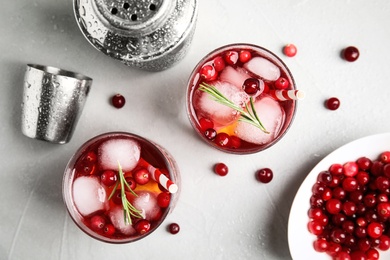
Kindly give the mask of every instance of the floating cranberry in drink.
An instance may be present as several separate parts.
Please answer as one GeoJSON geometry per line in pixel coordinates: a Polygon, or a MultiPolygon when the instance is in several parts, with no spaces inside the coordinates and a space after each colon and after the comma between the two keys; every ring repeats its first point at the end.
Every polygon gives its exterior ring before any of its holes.
{"type": "Polygon", "coordinates": [[[254,153],[265,149],[276,143],[285,134],[293,120],[298,99],[303,98],[303,92],[296,90],[295,82],[289,70],[280,58],[264,48],[249,44],[234,44],[225,46],[213,51],[200,61],[193,71],[188,83],[187,98],[187,109],[192,126],[202,139],[214,147],[226,152],[241,154],[254,153]]]}
{"type": "Polygon", "coordinates": [[[155,230],[163,222],[167,215],[173,208],[178,198],[178,192],[180,181],[179,172],[175,162],[166,150],[160,146],[139,136],[121,132],[115,132],[99,135],[86,142],[74,155],[69,162],[65,171],[63,182],[63,195],[69,214],[79,228],[92,237],[105,242],[114,243],[126,243],[135,241],[146,236],[155,230]]]}

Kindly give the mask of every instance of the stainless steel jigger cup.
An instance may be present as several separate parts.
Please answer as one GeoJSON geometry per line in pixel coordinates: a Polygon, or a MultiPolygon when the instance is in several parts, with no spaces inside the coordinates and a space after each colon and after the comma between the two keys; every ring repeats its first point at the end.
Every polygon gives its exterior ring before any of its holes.
{"type": "Polygon", "coordinates": [[[21,127],[23,134],[31,138],[47,141],[52,143],[63,144],[68,142],[71,138],[78,120],[81,113],[92,83],[92,79],[83,75],[76,73],[52,67],[32,64],[28,64],[24,80],[24,86],[22,108],[22,119],[21,127]]]}
{"type": "Polygon", "coordinates": [[[170,67],[184,57],[190,44],[195,30],[195,26],[197,15],[197,0],[74,0],[74,10],[76,19],[81,30],[88,41],[97,49],[107,55],[122,62],[126,65],[150,71],[160,71],[170,67]]]}

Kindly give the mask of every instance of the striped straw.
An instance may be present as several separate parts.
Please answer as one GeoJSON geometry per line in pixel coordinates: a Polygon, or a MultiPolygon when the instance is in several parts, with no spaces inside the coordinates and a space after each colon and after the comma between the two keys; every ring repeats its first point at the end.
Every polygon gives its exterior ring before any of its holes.
{"type": "Polygon", "coordinates": [[[305,96],[304,92],[300,90],[270,90],[269,93],[271,96],[277,100],[281,101],[292,100],[296,100],[303,99],[305,96]]]}
{"type": "Polygon", "coordinates": [[[166,190],[173,194],[174,192],[175,194],[178,190],[178,186],[169,179],[158,169],[154,167],[146,161],[144,159],[140,158],[139,163],[140,166],[147,168],[147,169],[151,175],[153,180],[154,180],[164,187],[166,190]]]}

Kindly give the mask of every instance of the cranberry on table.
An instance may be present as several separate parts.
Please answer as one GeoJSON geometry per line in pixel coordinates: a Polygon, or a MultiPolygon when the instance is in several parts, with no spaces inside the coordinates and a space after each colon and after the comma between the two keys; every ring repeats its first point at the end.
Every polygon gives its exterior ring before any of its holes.
{"type": "Polygon", "coordinates": [[[273,173],[271,169],[267,168],[262,168],[264,169],[261,169],[256,172],[256,176],[258,180],[259,181],[263,183],[269,183],[273,178],[273,173]]]}
{"type": "Polygon", "coordinates": [[[121,108],[125,105],[126,101],[123,95],[119,94],[114,95],[111,99],[112,105],[116,108],[121,108]]]}
{"type": "Polygon", "coordinates": [[[345,60],[347,60],[349,62],[353,62],[357,60],[360,54],[358,49],[357,48],[353,46],[349,46],[343,50],[342,54],[345,60]]]}
{"type": "Polygon", "coordinates": [[[214,172],[220,176],[226,176],[228,173],[228,169],[227,165],[226,165],[223,163],[218,163],[214,165],[214,172]]]}
{"type": "Polygon", "coordinates": [[[327,99],[325,103],[326,108],[328,108],[330,110],[336,110],[338,109],[340,105],[340,101],[339,99],[335,97],[330,97],[332,98],[327,99]]]}
{"type": "Polygon", "coordinates": [[[294,57],[296,54],[297,53],[297,49],[295,45],[293,44],[288,44],[286,45],[285,45],[283,49],[283,53],[288,57],[294,57]]]}
{"type": "Polygon", "coordinates": [[[177,234],[180,230],[180,226],[176,223],[171,223],[168,227],[169,232],[172,234],[177,234]]]}

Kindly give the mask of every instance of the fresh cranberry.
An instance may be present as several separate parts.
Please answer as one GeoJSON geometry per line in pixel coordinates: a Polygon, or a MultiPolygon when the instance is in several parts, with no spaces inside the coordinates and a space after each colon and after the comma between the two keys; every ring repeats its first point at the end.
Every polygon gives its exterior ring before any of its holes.
{"type": "Polygon", "coordinates": [[[389,249],[390,247],[390,237],[386,235],[383,235],[379,237],[379,243],[378,247],[379,249],[384,251],[389,249]]]}
{"type": "Polygon", "coordinates": [[[286,45],[285,45],[283,49],[283,53],[288,57],[294,57],[296,54],[297,53],[297,49],[295,45],[293,44],[288,44],[286,45]]]}
{"type": "Polygon", "coordinates": [[[384,165],[386,165],[382,162],[383,161],[378,160],[374,161],[371,168],[371,172],[370,173],[375,176],[379,176],[383,174],[384,165]]]}
{"type": "Polygon", "coordinates": [[[332,179],[332,175],[327,171],[323,171],[319,173],[317,177],[317,181],[322,183],[326,184],[326,185],[330,183],[332,179]]]}
{"type": "Polygon", "coordinates": [[[370,178],[368,173],[363,171],[359,171],[357,175],[356,174],[356,179],[359,185],[365,185],[369,182],[370,178]]]}
{"type": "Polygon", "coordinates": [[[343,180],[342,185],[343,189],[348,192],[351,192],[356,190],[358,186],[357,180],[353,177],[347,177],[343,180]]]}
{"type": "Polygon", "coordinates": [[[353,234],[355,227],[354,222],[350,220],[347,220],[342,223],[342,229],[348,234],[353,234]]]}
{"type": "Polygon", "coordinates": [[[126,177],[125,180],[130,188],[132,190],[133,190],[137,187],[137,183],[135,181],[132,177],[126,177]]]}
{"type": "Polygon", "coordinates": [[[365,157],[361,157],[355,162],[357,163],[360,170],[365,171],[369,170],[372,164],[372,162],[369,158],[365,157]]]}
{"type": "Polygon", "coordinates": [[[344,175],[348,177],[355,177],[353,176],[357,175],[359,169],[357,163],[352,161],[345,163],[343,166],[344,175]]]}
{"type": "Polygon", "coordinates": [[[320,223],[317,221],[310,221],[308,224],[308,228],[309,232],[313,234],[318,236],[318,235],[322,234],[323,230],[324,230],[324,226],[320,223]]]}
{"type": "Polygon", "coordinates": [[[112,224],[108,223],[110,224],[106,224],[103,229],[103,233],[107,236],[112,236],[115,232],[115,228],[112,224]]]}
{"type": "Polygon", "coordinates": [[[344,200],[346,196],[346,193],[344,189],[340,187],[335,187],[332,191],[332,197],[341,201],[342,200],[344,200]]]}
{"type": "Polygon", "coordinates": [[[326,252],[328,248],[328,244],[327,240],[323,238],[318,238],[320,239],[315,240],[313,244],[314,248],[317,252],[326,252]]]}
{"type": "Polygon", "coordinates": [[[346,202],[342,204],[342,209],[346,216],[351,216],[355,214],[357,210],[356,205],[356,204],[350,201],[346,201],[346,202]]]}
{"type": "Polygon", "coordinates": [[[177,234],[180,230],[180,226],[176,223],[171,223],[168,227],[169,232],[172,234],[177,234]]]}
{"type": "Polygon", "coordinates": [[[114,203],[118,205],[122,205],[122,201],[121,190],[119,189],[117,190],[116,190],[111,198],[114,203]]]}
{"type": "Polygon", "coordinates": [[[95,231],[99,231],[103,230],[104,225],[105,227],[106,222],[104,218],[102,216],[98,215],[93,215],[95,216],[92,216],[90,221],[91,225],[91,228],[95,231]]]}
{"type": "Polygon", "coordinates": [[[371,260],[375,260],[379,259],[379,253],[376,249],[371,247],[371,248],[366,251],[366,253],[367,259],[371,260]]]}
{"type": "Polygon", "coordinates": [[[318,182],[316,183],[312,186],[312,194],[317,195],[321,195],[324,191],[326,187],[326,185],[324,183],[318,182]]]}
{"type": "Polygon", "coordinates": [[[215,69],[211,64],[205,64],[200,70],[200,76],[206,81],[212,81],[216,79],[218,75],[218,74],[215,69]]]}
{"type": "Polygon", "coordinates": [[[214,172],[220,176],[226,176],[228,173],[228,167],[223,163],[218,163],[214,165],[214,172]]]}
{"type": "Polygon", "coordinates": [[[95,153],[91,151],[87,153],[83,159],[83,161],[84,161],[88,163],[95,163],[97,161],[97,157],[96,153],[95,153]]]}
{"type": "Polygon", "coordinates": [[[390,182],[389,178],[382,176],[378,176],[375,180],[375,184],[376,188],[380,190],[382,192],[386,192],[386,188],[387,190],[390,186],[390,182]]]}
{"type": "Polygon", "coordinates": [[[139,168],[141,169],[136,170],[133,174],[134,179],[137,184],[142,185],[143,185],[149,182],[150,178],[150,174],[148,170],[144,168],[139,168]]]}
{"type": "Polygon", "coordinates": [[[310,208],[308,212],[308,214],[309,218],[316,219],[318,219],[324,215],[324,213],[322,209],[318,208],[310,208]]]}
{"type": "Polygon", "coordinates": [[[322,192],[321,196],[324,201],[326,201],[332,198],[332,190],[330,188],[326,187],[325,188],[323,192],[322,192]]]}
{"type": "Polygon", "coordinates": [[[367,258],[364,252],[359,250],[357,250],[352,252],[351,251],[350,258],[351,256],[351,260],[367,260],[367,258]]]}
{"type": "Polygon", "coordinates": [[[315,208],[319,208],[323,206],[324,204],[324,202],[321,197],[320,197],[316,195],[312,195],[310,199],[310,205],[315,208]]]}
{"type": "Polygon", "coordinates": [[[332,164],[329,168],[329,172],[333,175],[334,175],[338,176],[343,174],[343,166],[340,164],[332,164]]]}
{"type": "Polygon", "coordinates": [[[117,180],[117,176],[115,172],[110,170],[105,170],[101,175],[101,181],[104,185],[109,186],[111,186],[115,184],[117,180]]]}
{"type": "Polygon", "coordinates": [[[374,238],[378,238],[382,235],[383,231],[383,227],[380,223],[376,222],[371,222],[367,227],[367,233],[370,237],[374,238]]]}
{"type": "Polygon", "coordinates": [[[250,96],[253,96],[257,94],[260,90],[259,84],[259,80],[254,78],[249,78],[244,81],[243,86],[244,91],[250,96]]]}
{"type": "Polygon", "coordinates": [[[336,110],[338,109],[340,105],[340,101],[339,99],[335,97],[330,97],[332,98],[327,99],[325,103],[326,108],[328,108],[330,110],[336,110]]]}
{"type": "Polygon", "coordinates": [[[115,94],[117,95],[112,96],[111,100],[112,104],[115,108],[121,108],[125,105],[126,101],[123,95],[119,94],[115,94]]]}
{"type": "Polygon", "coordinates": [[[150,229],[151,228],[151,224],[148,220],[144,219],[139,220],[137,223],[136,223],[134,227],[138,234],[142,234],[140,235],[147,233],[150,229]]]}
{"type": "Polygon", "coordinates": [[[241,63],[245,63],[249,61],[252,57],[251,53],[249,51],[245,50],[241,50],[239,54],[239,60],[241,63]]]}
{"type": "Polygon", "coordinates": [[[358,190],[356,190],[352,191],[349,195],[350,202],[351,201],[355,203],[359,203],[362,202],[364,195],[362,191],[358,190]]]}
{"type": "Polygon", "coordinates": [[[376,200],[376,196],[373,194],[367,194],[363,197],[363,201],[365,205],[366,206],[370,208],[374,207],[375,206],[377,201],[376,200]]]}
{"type": "Polygon", "coordinates": [[[225,67],[225,63],[224,59],[220,56],[216,56],[218,57],[214,58],[213,63],[215,70],[218,72],[222,71],[225,67]]]}
{"type": "Polygon", "coordinates": [[[327,201],[325,207],[326,205],[326,210],[331,214],[336,214],[340,212],[342,203],[337,199],[331,199],[327,201]]]}
{"type": "Polygon", "coordinates": [[[382,169],[383,169],[383,175],[387,177],[388,178],[390,178],[390,163],[388,163],[384,165],[382,169]]]}
{"type": "Polygon", "coordinates": [[[347,60],[349,62],[353,62],[357,60],[359,56],[359,51],[356,47],[352,46],[349,46],[343,50],[343,54],[342,54],[345,60],[347,60]]]}
{"type": "Polygon", "coordinates": [[[171,193],[165,192],[161,192],[157,197],[157,203],[159,207],[163,208],[167,208],[169,206],[171,197],[170,194],[171,193]]]}
{"type": "Polygon", "coordinates": [[[384,218],[386,218],[390,217],[390,203],[386,202],[382,202],[377,205],[377,211],[378,215],[384,218]]]}
{"type": "Polygon", "coordinates": [[[230,145],[230,137],[227,133],[221,132],[222,133],[218,133],[215,138],[214,141],[218,146],[223,147],[229,147],[230,145]]]}
{"type": "Polygon", "coordinates": [[[331,238],[333,242],[340,244],[344,243],[346,236],[345,231],[341,229],[333,229],[333,231],[331,233],[331,238]]]}
{"type": "Polygon", "coordinates": [[[230,65],[235,65],[237,62],[239,58],[239,54],[235,51],[227,51],[226,53],[225,51],[224,58],[226,63],[230,65]]]}
{"type": "Polygon", "coordinates": [[[364,251],[362,252],[366,252],[371,246],[370,240],[367,238],[362,238],[358,240],[357,244],[359,248],[359,250],[364,251]]]}
{"type": "Polygon", "coordinates": [[[278,89],[287,89],[289,85],[289,81],[283,77],[278,78],[275,82],[275,88],[278,89]]]}
{"type": "Polygon", "coordinates": [[[212,128],[209,128],[205,130],[203,134],[204,134],[205,137],[209,140],[214,140],[217,135],[217,134],[216,130],[212,128]]]}
{"type": "Polygon", "coordinates": [[[390,151],[384,151],[386,152],[382,152],[380,155],[380,161],[384,163],[390,163],[390,151]]]}
{"type": "Polygon", "coordinates": [[[327,254],[328,254],[333,257],[335,257],[340,253],[342,249],[341,245],[332,241],[329,241],[328,246],[327,254]]]}
{"type": "Polygon", "coordinates": [[[334,260],[351,260],[351,258],[348,252],[347,252],[342,251],[338,253],[334,258],[334,260]]]}
{"type": "Polygon", "coordinates": [[[273,173],[271,169],[269,168],[264,168],[257,171],[256,174],[258,181],[259,181],[263,183],[269,183],[273,178],[273,173]]]}
{"type": "Polygon", "coordinates": [[[200,128],[202,131],[206,131],[207,129],[214,128],[214,124],[210,119],[206,118],[200,118],[199,120],[199,124],[200,128]]]}

